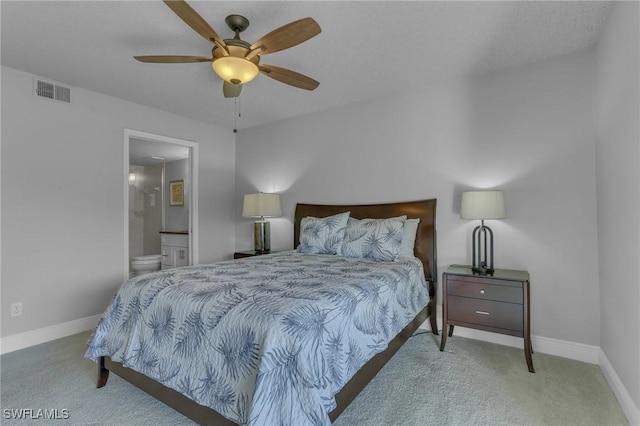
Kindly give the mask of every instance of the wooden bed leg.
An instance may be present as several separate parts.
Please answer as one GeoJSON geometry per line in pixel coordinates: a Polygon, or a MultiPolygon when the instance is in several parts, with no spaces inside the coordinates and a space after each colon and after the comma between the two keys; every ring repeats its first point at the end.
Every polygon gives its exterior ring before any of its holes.
{"type": "Polygon", "coordinates": [[[435,306],[430,316],[430,324],[432,331],[432,332],[434,335],[438,335],[439,334],[438,329],[437,320],[435,312],[435,306]]]}
{"type": "Polygon", "coordinates": [[[109,371],[105,366],[105,361],[104,357],[100,357],[98,364],[98,373],[97,388],[100,388],[105,386],[108,380],[109,375],[109,371]]]}

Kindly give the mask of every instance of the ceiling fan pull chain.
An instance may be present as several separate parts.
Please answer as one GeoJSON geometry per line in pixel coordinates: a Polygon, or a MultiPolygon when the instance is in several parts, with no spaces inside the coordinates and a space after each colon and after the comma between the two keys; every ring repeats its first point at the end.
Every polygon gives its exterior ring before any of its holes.
{"type": "Polygon", "coordinates": [[[234,98],[234,127],[233,132],[236,133],[238,132],[237,126],[237,122],[241,117],[241,103],[240,96],[238,96],[234,98]]]}
{"type": "Polygon", "coordinates": [[[236,111],[238,107],[238,97],[234,98],[234,114],[233,112],[234,118],[234,126],[233,133],[237,133],[238,132],[237,127],[237,118],[236,111]]]}

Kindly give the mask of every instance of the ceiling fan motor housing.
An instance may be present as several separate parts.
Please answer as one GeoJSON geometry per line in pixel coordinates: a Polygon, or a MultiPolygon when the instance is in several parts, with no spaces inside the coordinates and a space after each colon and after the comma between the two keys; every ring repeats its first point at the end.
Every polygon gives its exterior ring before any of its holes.
{"type": "Polygon", "coordinates": [[[238,33],[242,32],[248,28],[249,24],[249,20],[243,16],[235,14],[233,14],[226,17],[225,21],[229,28],[236,33],[236,37],[239,37],[238,33]]]}

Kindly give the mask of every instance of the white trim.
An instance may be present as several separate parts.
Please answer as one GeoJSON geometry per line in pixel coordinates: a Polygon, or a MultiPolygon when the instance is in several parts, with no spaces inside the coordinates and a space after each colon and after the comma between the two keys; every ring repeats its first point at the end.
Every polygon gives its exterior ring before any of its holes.
{"type": "Polygon", "coordinates": [[[199,177],[198,167],[199,163],[198,152],[199,152],[197,143],[196,143],[190,147],[190,161],[189,165],[190,179],[190,209],[191,209],[189,217],[190,223],[189,235],[190,243],[190,261],[192,265],[199,264],[199,250],[198,213],[199,209],[198,205],[199,195],[198,185],[199,177]]]}
{"type": "Polygon", "coordinates": [[[3,354],[33,346],[50,341],[65,337],[92,329],[96,327],[101,317],[101,314],[79,319],[22,333],[7,336],[0,339],[0,353],[3,354]]]}
{"type": "Polygon", "coordinates": [[[129,171],[129,142],[133,132],[125,128],[124,131],[124,153],[123,182],[124,188],[123,192],[124,196],[124,211],[123,224],[124,236],[123,259],[124,267],[123,280],[130,278],[129,265],[129,190],[129,185],[128,181],[129,171]]]}
{"type": "MultiPolygon", "coordinates": [[[[599,347],[595,346],[549,338],[546,337],[533,335],[531,338],[534,354],[536,352],[558,356],[570,359],[598,365],[598,357],[599,347]]],[[[524,343],[522,338],[460,327],[456,326],[454,329],[454,336],[458,336],[524,349],[524,343]]]]}
{"type": "MultiPolygon", "coordinates": [[[[600,348],[596,346],[573,342],[566,341],[540,336],[532,335],[531,339],[534,352],[538,352],[553,355],[597,365],[600,348]]],[[[458,336],[524,349],[524,343],[522,338],[483,331],[479,330],[456,326],[454,330],[453,336],[458,336]]],[[[437,304],[437,317],[440,330],[441,328],[442,306],[437,304]]],[[[427,322],[420,327],[430,330],[427,322]]]]}
{"type": "Polygon", "coordinates": [[[130,138],[142,139],[184,146],[189,148],[190,152],[189,157],[189,184],[186,186],[189,193],[188,199],[190,204],[189,215],[189,248],[190,264],[194,265],[199,263],[198,218],[198,143],[192,141],[124,128],[124,168],[123,172],[124,192],[124,236],[125,246],[123,251],[124,255],[124,274],[123,276],[125,280],[129,278],[129,188],[128,180],[129,160],[129,146],[130,138]]]}
{"type": "Polygon", "coordinates": [[[599,354],[599,362],[600,368],[606,380],[613,392],[625,415],[630,425],[640,425],[640,409],[634,402],[632,398],[607,358],[604,352],[600,349],[599,354]]]}

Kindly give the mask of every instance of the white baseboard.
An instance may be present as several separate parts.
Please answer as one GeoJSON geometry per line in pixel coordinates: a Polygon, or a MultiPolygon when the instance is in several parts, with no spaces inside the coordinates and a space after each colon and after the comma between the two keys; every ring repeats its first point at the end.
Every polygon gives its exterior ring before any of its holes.
{"type": "Polygon", "coordinates": [[[600,350],[599,353],[599,362],[600,368],[606,380],[617,399],[630,425],[640,426],[640,408],[636,405],[622,382],[610,363],[604,352],[600,350]]]}
{"type": "MultiPolygon", "coordinates": [[[[534,353],[536,352],[558,356],[570,359],[598,365],[598,357],[599,347],[595,346],[532,335],[531,340],[534,353]]],[[[454,327],[454,336],[459,336],[524,349],[524,343],[522,338],[493,333],[461,327],[454,327]]]]}
{"type": "Polygon", "coordinates": [[[75,334],[95,328],[101,317],[101,314],[93,316],[79,319],[22,333],[7,336],[0,339],[0,353],[4,354],[64,337],[75,334]]]}
{"type": "MultiPolygon", "coordinates": [[[[540,336],[532,335],[531,338],[534,352],[544,353],[593,364],[599,364],[599,357],[600,347],[561,340],[540,336]]],[[[494,333],[462,327],[454,327],[454,336],[458,336],[468,338],[524,349],[524,343],[522,338],[494,333]]],[[[441,312],[442,306],[437,304],[437,318],[439,330],[442,328],[441,320],[442,316],[441,312]]],[[[420,327],[425,329],[430,330],[430,325],[428,320],[420,327]]]]}

